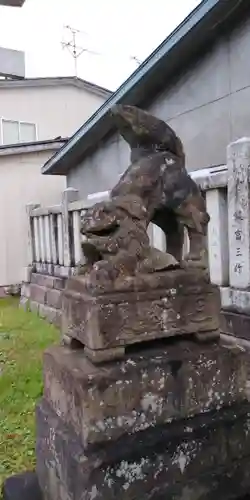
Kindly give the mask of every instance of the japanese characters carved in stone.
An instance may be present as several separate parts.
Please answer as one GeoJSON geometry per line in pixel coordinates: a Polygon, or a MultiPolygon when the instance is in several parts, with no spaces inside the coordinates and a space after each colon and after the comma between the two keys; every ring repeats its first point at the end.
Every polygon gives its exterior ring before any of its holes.
{"type": "Polygon", "coordinates": [[[205,202],[198,187],[185,170],[185,157],[181,140],[165,122],[133,106],[117,105],[112,109],[112,117],[120,133],[131,148],[131,163],[111,192],[109,201],[101,202],[88,209],[82,219],[81,233],[86,237],[83,247],[87,267],[93,267],[96,272],[112,279],[126,275],[133,276],[139,273],[148,273],[176,267],[182,267],[186,264],[205,268],[205,239],[209,217],[206,211],[205,202]],[[166,236],[168,253],[151,248],[146,229],[151,221],[162,229],[166,236]],[[184,227],[187,227],[190,243],[190,251],[185,263],[182,259],[182,253],[184,237],[184,227]]]}

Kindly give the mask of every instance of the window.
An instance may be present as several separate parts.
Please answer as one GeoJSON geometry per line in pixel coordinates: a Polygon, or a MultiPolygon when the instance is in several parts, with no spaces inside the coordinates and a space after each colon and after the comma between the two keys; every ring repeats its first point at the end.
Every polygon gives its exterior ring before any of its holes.
{"type": "Polygon", "coordinates": [[[32,142],[36,141],[36,125],[32,123],[28,123],[22,122],[20,124],[20,142],[32,142]]]}
{"type": "Polygon", "coordinates": [[[19,123],[14,121],[4,120],[2,122],[2,128],[3,144],[14,144],[19,142],[19,123]]]}
{"type": "Polygon", "coordinates": [[[1,143],[4,145],[9,144],[14,144],[24,142],[33,142],[37,140],[36,124],[32,123],[3,119],[1,119],[1,133],[2,139],[1,143]]]}

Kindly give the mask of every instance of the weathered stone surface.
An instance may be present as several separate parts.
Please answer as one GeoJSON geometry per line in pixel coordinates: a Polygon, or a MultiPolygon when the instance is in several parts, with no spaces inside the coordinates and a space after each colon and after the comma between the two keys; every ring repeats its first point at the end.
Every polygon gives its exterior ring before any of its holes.
{"type": "Polygon", "coordinates": [[[26,266],[23,268],[22,279],[22,284],[24,284],[28,285],[31,281],[32,272],[35,270],[35,266],[33,264],[31,265],[26,266]]]}
{"type": "Polygon", "coordinates": [[[44,287],[48,287],[53,288],[53,277],[48,275],[38,273],[34,273],[33,271],[31,278],[31,283],[44,287]]]}
{"type": "MultiPolygon", "coordinates": [[[[250,472],[249,469],[249,457],[242,461],[235,461],[226,470],[226,468],[213,471],[196,478],[187,485],[182,484],[178,484],[172,489],[171,500],[227,500],[231,499],[244,500],[249,500],[250,496],[246,495],[249,491],[250,472]]],[[[166,500],[165,494],[157,496],[157,500],[166,500]]]]}
{"type": "Polygon", "coordinates": [[[31,284],[30,287],[30,299],[41,304],[45,304],[46,300],[46,287],[43,287],[35,284],[31,284]]]}
{"type": "Polygon", "coordinates": [[[133,279],[124,280],[115,286],[113,282],[107,282],[105,289],[100,290],[99,285],[88,281],[85,276],[79,276],[69,279],[63,294],[63,305],[62,312],[63,316],[62,327],[63,333],[77,339],[90,350],[95,351],[121,347],[158,338],[189,334],[205,335],[209,332],[214,332],[214,336],[218,336],[220,301],[218,288],[211,285],[206,272],[199,270],[193,271],[176,270],[163,273],[140,276],[133,279]]]}
{"type": "Polygon", "coordinates": [[[221,299],[221,306],[223,311],[226,311],[250,315],[250,290],[233,289],[232,287],[220,287],[221,299]]]}
{"type": "Polygon", "coordinates": [[[53,289],[48,289],[47,292],[46,297],[46,301],[47,305],[53,308],[57,309],[61,309],[62,303],[62,292],[61,290],[53,289]]]}
{"type": "Polygon", "coordinates": [[[229,275],[231,287],[235,289],[248,289],[250,285],[250,220],[249,216],[250,202],[249,169],[250,147],[250,137],[244,137],[228,145],[227,152],[228,182],[228,219],[230,223],[228,227],[229,259],[229,275]]]}
{"type": "Polygon", "coordinates": [[[250,340],[250,315],[246,314],[238,313],[227,311],[221,311],[221,322],[220,320],[221,327],[221,331],[224,333],[230,334],[242,339],[250,340]]]}
{"type": "Polygon", "coordinates": [[[61,278],[56,276],[54,276],[53,287],[58,290],[63,290],[65,286],[65,280],[66,282],[65,278],[61,278]]]}
{"type": "Polygon", "coordinates": [[[43,287],[50,288],[54,288],[60,290],[64,289],[65,279],[59,277],[51,276],[43,274],[36,273],[32,273],[31,279],[31,283],[33,283],[43,287]]]}
{"type": "Polygon", "coordinates": [[[31,278],[32,282],[23,284],[20,302],[20,307],[38,313],[43,318],[54,324],[58,327],[61,327],[61,315],[62,295],[62,291],[65,285],[65,279],[38,273],[32,273],[31,278]]]}
{"type": "Polygon", "coordinates": [[[52,411],[44,399],[37,409],[37,470],[40,482],[45,494],[46,500],[91,500],[95,499],[102,500],[110,499],[129,500],[139,498],[154,500],[169,498],[184,499],[217,499],[238,498],[241,494],[245,494],[250,486],[249,452],[250,438],[249,430],[250,420],[249,405],[236,407],[160,427],[151,428],[128,438],[112,442],[88,455],[83,450],[79,438],[70,427],[63,424],[60,418],[52,411]],[[238,463],[238,447],[230,445],[233,443],[243,443],[241,456],[247,458],[238,463]],[[223,478],[227,480],[233,489],[222,490],[223,478]],[[217,497],[211,497],[212,493],[219,493],[217,497]],[[193,492],[193,496],[188,496],[188,492],[193,492]]]}
{"type": "Polygon", "coordinates": [[[205,413],[239,401],[243,401],[248,397],[247,386],[249,367],[249,355],[243,348],[237,349],[214,344],[201,347],[191,342],[177,342],[168,346],[161,345],[158,349],[149,349],[140,354],[132,354],[121,362],[115,362],[101,366],[94,366],[84,355],[82,349],[75,350],[62,346],[51,347],[44,355],[44,396],[58,414],[62,420],[74,427],[75,431],[80,437],[86,449],[90,448],[97,443],[105,442],[116,439],[123,435],[135,434],[144,429],[201,413],[205,413]]]}
{"type": "Polygon", "coordinates": [[[21,289],[21,296],[23,297],[30,298],[30,284],[28,283],[23,283],[21,289]]]}
{"type": "Polygon", "coordinates": [[[20,308],[25,309],[23,310],[28,311],[30,309],[29,302],[30,302],[28,298],[26,297],[21,297],[20,300],[19,304],[20,308]]]}
{"type": "Polygon", "coordinates": [[[66,279],[70,276],[74,275],[76,271],[76,269],[72,267],[68,267],[59,265],[55,265],[54,268],[54,275],[60,279],[66,279]]]}
{"type": "Polygon", "coordinates": [[[39,316],[42,318],[46,319],[51,323],[52,323],[56,326],[60,327],[61,325],[61,311],[58,310],[43,304],[39,304],[39,316]]]}
{"type": "Polygon", "coordinates": [[[49,275],[48,274],[48,267],[47,263],[38,262],[34,262],[34,270],[39,274],[49,275]]]}
{"type": "Polygon", "coordinates": [[[40,489],[36,473],[28,471],[8,478],[4,483],[3,488],[3,500],[43,500],[41,489],[40,489]]]}
{"type": "Polygon", "coordinates": [[[39,309],[39,303],[35,301],[31,300],[30,299],[29,305],[30,311],[34,313],[37,313],[38,315],[39,309]]]}

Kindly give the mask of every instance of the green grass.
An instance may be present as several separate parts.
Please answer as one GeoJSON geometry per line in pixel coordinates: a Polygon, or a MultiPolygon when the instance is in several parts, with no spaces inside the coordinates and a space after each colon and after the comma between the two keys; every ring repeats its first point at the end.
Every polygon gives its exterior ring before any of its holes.
{"type": "Polygon", "coordinates": [[[4,478],[10,475],[28,469],[33,469],[35,462],[35,404],[42,394],[42,353],[47,346],[58,340],[58,330],[33,314],[19,309],[17,299],[0,299],[0,492],[4,478]]]}

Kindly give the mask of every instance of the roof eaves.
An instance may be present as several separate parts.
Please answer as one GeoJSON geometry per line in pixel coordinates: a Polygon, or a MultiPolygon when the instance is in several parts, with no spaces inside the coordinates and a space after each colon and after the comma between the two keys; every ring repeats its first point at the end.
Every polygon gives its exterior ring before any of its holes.
{"type": "Polygon", "coordinates": [[[91,82],[78,78],[76,78],[72,77],[73,84],[74,84],[79,88],[83,88],[83,87],[87,90],[94,93],[107,98],[112,94],[112,91],[108,89],[91,82]]]}
{"type": "Polygon", "coordinates": [[[45,151],[49,151],[54,152],[63,146],[65,141],[61,140],[62,141],[50,141],[29,143],[11,144],[3,146],[0,146],[0,157],[24,154],[45,151]]]}
{"type": "Polygon", "coordinates": [[[53,144],[57,143],[62,144],[66,143],[68,140],[68,138],[60,137],[55,137],[57,138],[40,140],[35,141],[23,142],[6,144],[2,144],[0,145],[0,149],[4,149],[10,147],[12,148],[13,147],[19,148],[27,146],[36,145],[44,145],[53,144]]]}
{"type": "Polygon", "coordinates": [[[0,80],[0,88],[8,88],[25,87],[47,86],[68,85],[72,85],[78,88],[83,88],[91,92],[101,95],[105,96],[110,96],[112,92],[109,90],[96,84],[80,78],[76,77],[55,77],[21,78],[16,77],[11,79],[5,80],[0,80]]]}

